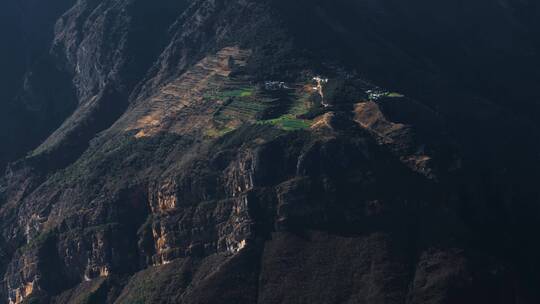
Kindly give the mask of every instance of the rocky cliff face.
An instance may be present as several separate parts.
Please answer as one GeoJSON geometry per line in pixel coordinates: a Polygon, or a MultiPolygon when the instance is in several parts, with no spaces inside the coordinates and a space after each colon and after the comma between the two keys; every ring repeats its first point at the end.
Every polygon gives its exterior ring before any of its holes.
{"type": "Polygon", "coordinates": [[[33,1],[5,2],[7,16],[0,36],[13,38],[13,44],[1,49],[2,71],[2,153],[0,168],[10,161],[0,187],[0,303],[41,303],[538,303],[538,246],[534,241],[538,226],[540,134],[538,128],[538,93],[533,86],[540,78],[533,65],[539,62],[538,5],[524,1],[449,3],[382,1],[210,1],[78,0],[47,6],[33,1]]]}

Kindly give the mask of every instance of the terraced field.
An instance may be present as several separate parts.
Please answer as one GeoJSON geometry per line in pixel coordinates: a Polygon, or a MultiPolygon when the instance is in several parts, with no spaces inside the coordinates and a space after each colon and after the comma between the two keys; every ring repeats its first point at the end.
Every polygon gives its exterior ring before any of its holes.
{"type": "Polygon", "coordinates": [[[258,97],[257,87],[255,86],[243,83],[235,83],[229,82],[226,89],[214,91],[206,94],[205,98],[213,101],[221,105],[214,115],[214,120],[219,123],[229,123],[234,120],[238,124],[254,121],[259,113],[265,110],[269,106],[264,99],[258,97]]]}
{"type": "Polygon", "coordinates": [[[258,123],[266,124],[270,124],[287,131],[306,129],[310,128],[313,122],[311,120],[300,118],[301,116],[309,111],[313,105],[310,101],[310,98],[314,91],[309,87],[311,86],[297,84],[294,93],[292,95],[290,104],[285,112],[280,115],[276,118],[258,121],[258,123]]]}
{"type": "Polygon", "coordinates": [[[289,131],[308,129],[312,124],[311,120],[300,119],[295,116],[291,114],[287,114],[275,119],[263,121],[262,123],[267,124],[271,124],[284,130],[289,131]]]}
{"type": "Polygon", "coordinates": [[[244,124],[268,124],[287,131],[307,129],[312,125],[312,121],[300,117],[308,112],[312,107],[311,97],[314,93],[311,86],[303,84],[295,84],[292,89],[288,89],[276,91],[266,91],[258,86],[248,82],[235,79],[231,79],[221,87],[216,87],[209,90],[204,94],[204,99],[208,102],[220,105],[214,114],[211,125],[204,134],[214,138],[222,136],[244,124]]]}
{"type": "Polygon", "coordinates": [[[144,100],[140,101],[127,117],[123,117],[119,125],[127,131],[137,130],[135,137],[139,138],[153,136],[160,132],[168,132],[182,134],[197,132],[207,129],[212,124],[214,113],[220,109],[220,104],[224,102],[229,98],[239,97],[246,98],[253,94],[253,88],[249,87],[246,81],[233,79],[231,75],[233,67],[241,67],[245,65],[247,59],[250,55],[250,51],[234,47],[221,49],[216,55],[206,57],[185,73],[162,87],[156,94],[144,100]],[[223,90],[224,87],[232,89],[223,90]]]}
{"type": "Polygon", "coordinates": [[[269,106],[262,102],[258,102],[255,100],[241,98],[243,99],[235,99],[226,106],[216,115],[216,119],[221,120],[225,120],[236,119],[247,122],[255,119],[258,113],[263,111],[269,106]]]}

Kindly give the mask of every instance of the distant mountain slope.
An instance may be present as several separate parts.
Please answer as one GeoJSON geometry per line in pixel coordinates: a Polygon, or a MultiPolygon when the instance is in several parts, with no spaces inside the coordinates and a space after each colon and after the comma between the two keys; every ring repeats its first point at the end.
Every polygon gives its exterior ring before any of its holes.
{"type": "Polygon", "coordinates": [[[53,54],[49,53],[54,30],[54,23],[72,4],[73,0],[63,0],[52,3],[26,0],[20,1],[4,0],[2,4],[0,20],[0,38],[3,42],[0,51],[0,103],[1,109],[0,114],[0,137],[4,147],[0,153],[0,170],[4,171],[7,162],[12,162],[22,157],[30,150],[36,147],[59,126],[75,107],[76,101],[72,93],[70,77],[64,73],[53,54]]]}
{"type": "Polygon", "coordinates": [[[540,7],[533,1],[375,1],[193,0],[93,0],[63,1],[50,5],[37,1],[3,1],[0,37],[13,42],[0,49],[1,148],[0,169],[10,162],[0,184],[0,303],[459,303],[538,303],[538,245],[534,242],[539,223],[540,132],[539,115],[540,7]]]}

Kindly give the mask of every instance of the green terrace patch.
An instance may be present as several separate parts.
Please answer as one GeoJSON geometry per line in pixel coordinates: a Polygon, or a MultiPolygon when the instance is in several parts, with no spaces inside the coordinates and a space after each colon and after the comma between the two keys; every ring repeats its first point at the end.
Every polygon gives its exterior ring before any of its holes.
{"type": "Polygon", "coordinates": [[[232,89],[220,91],[218,90],[211,92],[209,92],[204,95],[205,99],[224,100],[229,98],[242,97],[250,97],[254,95],[256,91],[256,87],[247,86],[249,87],[243,87],[236,89],[232,89]]]}
{"type": "Polygon", "coordinates": [[[291,114],[299,116],[299,115],[303,115],[310,111],[312,107],[309,101],[309,96],[299,96],[294,102],[290,109],[288,113],[291,114]]]}
{"type": "Polygon", "coordinates": [[[221,137],[235,130],[234,128],[228,127],[224,127],[219,129],[212,128],[206,131],[205,135],[212,138],[216,138],[221,137]]]}
{"type": "Polygon", "coordinates": [[[245,88],[233,90],[222,92],[222,96],[225,97],[248,97],[253,95],[255,90],[254,88],[248,87],[246,88],[245,88]]]}
{"type": "Polygon", "coordinates": [[[392,93],[388,93],[387,96],[387,97],[394,98],[401,98],[405,97],[404,95],[396,92],[390,92],[392,93]]]}
{"type": "Polygon", "coordinates": [[[308,120],[300,119],[295,116],[291,114],[287,114],[278,118],[264,121],[260,121],[259,123],[273,125],[287,131],[293,131],[307,129],[311,127],[312,121],[308,120]]]}
{"type": "Polygon", "coordinates": [[[255,119],[257,115],[262,112],[269,107],[269,104],[250,98],[242,97],[244,98],[236,98],[232,100],[223,106],[215,115],[215,119],[219,121],[237,120],[246,121],[250,121],[255,119]]]}
{"type": "Polygon", "coordinates": [[[241,87],[222,91],[216,90],[206,95],[206,98],[210,98],[222,101],[222,105],[214,114],[214,125],[206,131],[205,135],[214,138],[218,138],[236,129],[241,125],[247,123],[251,124],[272,126],[287,131],[303,130],[311,127],[312,121],[301,116],[310,111],[313,104],[310,100],[311,96],[309,93],[300,93],[292,91],[269,92],[261,91],[253,86],[241,86],[241,87]]]}
{"type": "Polygon", "coordinates": [[[312,126],[312,121],[307,119],[303,119],[299,118],[301,116],[309,112],[311,108],[309,100],[309,96],[295,96],[293,102],[288,111],[284,114],[274,119],[258,121],[258,123],[272,125],[284,130],[288,131],[292,131],[308,129],[312,126]]]}

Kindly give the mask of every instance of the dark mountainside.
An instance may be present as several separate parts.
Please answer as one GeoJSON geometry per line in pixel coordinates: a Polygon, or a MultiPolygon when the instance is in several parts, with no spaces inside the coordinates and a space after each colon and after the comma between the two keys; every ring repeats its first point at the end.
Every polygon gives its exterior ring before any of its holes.
{"type": "Polygon", "coordinates": [[[540,3],[524,0],[427,1],[369,0],[155,0],[0,0],[0,169],[6,172],[0,181],[0,304],[15,303],[262,303],[373,303],[540,304],[540,245],[536,242],[540,224],[540,89],[540,3]]]}

